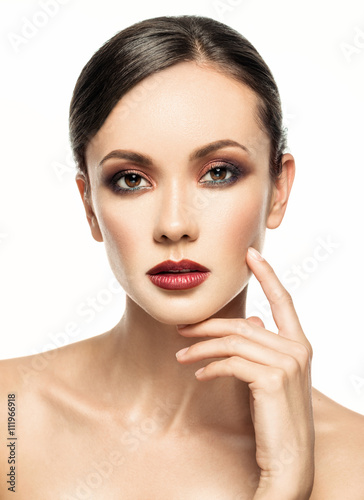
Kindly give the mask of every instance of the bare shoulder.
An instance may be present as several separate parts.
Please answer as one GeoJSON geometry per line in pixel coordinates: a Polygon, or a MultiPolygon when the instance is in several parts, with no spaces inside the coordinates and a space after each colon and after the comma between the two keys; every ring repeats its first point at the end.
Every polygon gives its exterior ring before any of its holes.
{"type": "Polygon", "coordinates": [[[7,421],[8,409],[8,398],[13,399],[15,410],[16,426],[22,422],[19,419],[21,413],[18,412],[31,414],[35,407],[32,403],[39,395],[44,387],[49,386],[52,379],[57,371],[57,361],[64,359],[71,353],[73,349],[58,348],[47,352],[3,360],[0,360],[0,417],[1,421],[7,421]]]}
{"type": "Polygon", "coordinates": [[[341,500],[346,497],[355,500],[362,500],[364,488],[364,416],[345,407],[315,389],[313,389],[313,406],[316,437],[315,452],[315,484],[311,500],[341,500]]]}
{"type": "MultiPolygon", "coordinates": [[[[0,477],[5,477],[13,482],[6,485],[7,489],[15,487],[15,476],[11,476],[16,468],[18,447],[17,440],[19,409],[18,405],[19,401],[26,392],[25,384],[22,375],[22,371],[26,364],[24,361],[26,357],[22,358],[16,358],[0,360],[0,420],[1,424],[0,433],[3,443],[0,450],[0,477]]],[[[5,484],[0,484],[0,496],[4,493],[3,488],[5,484]]]]}
{"type": "Polygon", "coordinates": [[[90,339],[84,341],[80,341],[73,344],[70,344],[41,353],[9,359],[0,360],[0,392],[1,396],[10,391],[14,392],[25,392],[30,388],[35,389],[44,381],[48,382],[50,378],[58,372],[61,365],[66,365],[85,348],[90,339]]]}
{"type": "Polygon", "coordinates": [[[42,410],[42,402],[46,401],[49,406],[53,398],[61,394],[62,388],[74,387],[74,381],[78,370],[82,370],[82,361],[86,362],[89,358],[87,354],[95,341],[91,338],[71,344],[42,353],[8,359],[0,360],[0,422],[7,421],[9,395],[13,395],[15,402],[15,411],[18,425],[22,425],[21,416],[25,414],[29,420],[36,407],[39,416],[42,410]]]}
{"type": "Polygon", "coordinates": [[[88,398],[81,396],[92,391],[86,391],[78,386],[90,378],[90,366],[95,365],[95,346],[99,348],[99,340],[91,338],[42,353],[4,360],[0,360],[0,434],[2,438],[2,444],[0,448],[0,477],[10,479],[0,484],[0,498],[9,498],[9,488],[14,487],[20,498],[37,498],[28,493],[27,489],[37,484],[33,476],[38,469],[36,464],[46,465],[49,456],[58,456],[61,463],[67,463],[69,450],[72,445],[75,434],[74,429],[86,422],[90,405],[88,398]],[[62,462],[61,453],[66,455],[62,462]],[[64,436],[70,436],[68,441],[64,436]]]}
{"type": "Polygon", "coordinates": [[[8,406],[13,407],[16,403],[17,395],[23,390],[24,384],[22,376],[22,367],[24,367],[24,358],[13,358],[11,359],[0,360],[0,418],[1,422],[8,421],[8,406]],[[12,404],[8,405],[8,400],[13,400],[12,404]]]}

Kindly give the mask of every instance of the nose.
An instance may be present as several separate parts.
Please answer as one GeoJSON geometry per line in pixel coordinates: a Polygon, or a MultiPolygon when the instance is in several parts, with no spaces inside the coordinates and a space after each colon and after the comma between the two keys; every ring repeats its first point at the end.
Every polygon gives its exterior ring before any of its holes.
{"type": "Polygon", "coordinates": [[[196,211],[193,205],[193,198],[192,193],[188,193],[188,189],[177,182],[172,186],[165,186],[164,191],[159,193],[158,203],[154,229],[154,237],[155,241],[162,242],[170,241],[177,242],[182,239],[193,241],[197,239],[199,231],[196,211]]]}

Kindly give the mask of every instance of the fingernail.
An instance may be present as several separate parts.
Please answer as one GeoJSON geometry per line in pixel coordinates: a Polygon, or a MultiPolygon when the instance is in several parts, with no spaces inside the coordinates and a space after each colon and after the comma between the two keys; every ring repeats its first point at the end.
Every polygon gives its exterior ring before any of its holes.
{"type": "Polygon", "coordinates": [[[196,376],[202,373],[204,369],[204,368],[205,367],[201,368],[195,372],[195,376],[196,376]]]}
{"type": "Polygon", "coordinates": [[[180,350],[176,353],[176,357],[178,358],[182,356],[187,352],[189,348],[187,347],[188,348],[184,348],[180,350]]]}
{"type": "Polygon", "coordinates": [[[259,261],[264,261],[264,259],[260,253],[254,248],[249,246],[248,251],[252,258],[259,261]]]}

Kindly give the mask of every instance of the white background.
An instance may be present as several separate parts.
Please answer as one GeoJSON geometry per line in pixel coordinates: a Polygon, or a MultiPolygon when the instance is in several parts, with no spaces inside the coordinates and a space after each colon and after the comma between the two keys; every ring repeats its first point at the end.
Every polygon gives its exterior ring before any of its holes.
{"type": "MultiPolygon", "coordinates": [[[[304,330],[314,348],[313,385],[343,405],[364,414],[364,330],[362,322],[364,266],[363,216],[364,146],[364,6],[357,0],[339,2],[310,0],[303,2],[272,0],[138,1],[130,2],[71,0],[20,1],[0,1],[2,76],[0,80],[1,117],[0,222],[0,268],[1,272],[0,359],[24,356],[102,333],[112,327],[123,313],[124,292],[117,293],[103,245],[92,240],[75,181],[68,140],[68,107],[74,85],[82,68],[96,50],[116,32],[137,21],[162,15],[196,14],[215,18],[237,29],[253,43],[271,68],[279,87],[289,130],[289,146],[296,159],[297,173],[285,218],[279,229],[267,231],[264,254],[292,295],[304,330]],[[47,1],[59,6],[52,16],[45,14],[47,1]],[[94,306],[86,305],[92,298],[94,306]]],[[[266,314],[264,295],[252,277],[249,285],[248,314],[259,314],[270,329],[274,327],[271,317],[266,314]]]]}

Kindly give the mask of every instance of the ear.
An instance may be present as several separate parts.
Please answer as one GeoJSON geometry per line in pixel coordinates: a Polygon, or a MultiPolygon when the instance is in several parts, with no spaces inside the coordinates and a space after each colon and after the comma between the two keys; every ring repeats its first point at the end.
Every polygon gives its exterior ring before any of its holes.
{"type": "Polygon", "coordinates": [[[102,243],[103,239],[96,216],[93,209],[91,199],[90,192],[89,194],[90,189],[89,182],[83,173],[77,173],[75,178],[84,206],[86,212],[86,216],[91,229],[92,237],[97,241],[102,243]]]}
{"type": "Polygon", "coordinates": [[[285,213],[290,193],[295,175],[295,162],[293,156],[287,153],[282,156],[282,171],[279,177],[274,182],[273,190],[271,200],[266,226],[270,229],[276,229],[281,223],[285,213]]]}

